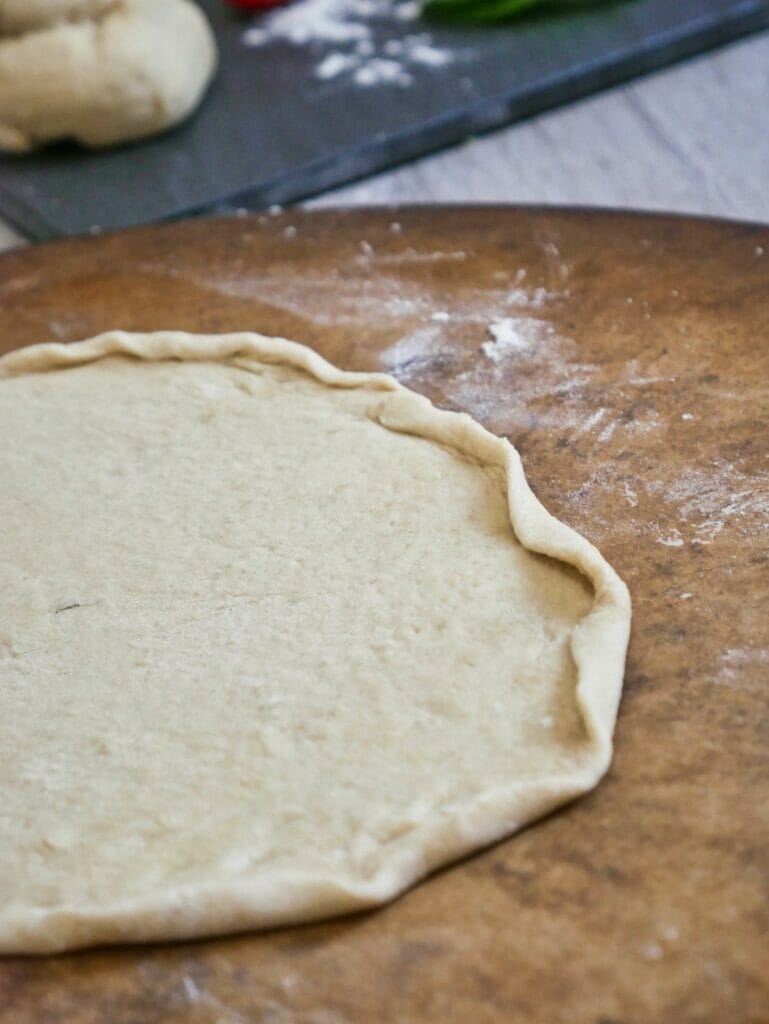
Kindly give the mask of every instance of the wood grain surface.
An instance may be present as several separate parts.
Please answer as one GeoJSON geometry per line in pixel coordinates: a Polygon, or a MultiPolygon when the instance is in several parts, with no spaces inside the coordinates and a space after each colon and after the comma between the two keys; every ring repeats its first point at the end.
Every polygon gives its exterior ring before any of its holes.
{"type": "Polygon", "coordinates": [[[765,1024],[769,1017],[769,742],[767,708],[769,676],[769,229],[673,218],[530,210],[434,208],[420,210],[332,212],[189,222],[92,240],[21,250],[0,257],[0,351],[38,342],[76,340],[105,329],[260,330],[306,342],[346,369],[388,369],[441,406],[465,410],[518,445],[535,491],[550,510],[594,541],[631,586],[635,617],[612,771],[595,792],[510,839],[434,876],[387,908],[326,924],[203,942],[91,951],[59,957],[6,959],[0,965],[1,1024],[204,1024],[354,1024],[494,1022],[541,1024],[765,1024]],[[482,350],[492,324],[505,321],[509,343],[482,350]]]}

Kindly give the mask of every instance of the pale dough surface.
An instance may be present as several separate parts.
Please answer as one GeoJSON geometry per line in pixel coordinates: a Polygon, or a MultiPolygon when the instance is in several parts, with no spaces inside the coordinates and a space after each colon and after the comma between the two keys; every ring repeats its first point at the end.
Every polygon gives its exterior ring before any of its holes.
{"type": "Polygon", "coordinates": [[[64,21],[72,21],[87,18],[97,18],[110,9],[118,6],[123,0],[0,0],[0,33],[19,33],[52,25],[64,21]]]}
{"type": "Polygon", "coordinates": [[[117,334],[76,344],[35,346],[0,358],[0,865],[0,952],[48,952],[95,943],[184,937],[308,920],[385,902],[434,868],[497,838],[594,786],[608,766],[630,622],[626,587],[591,544],[549,515],[529,491],[516,450],[463,415],[443,412],[383,374],[345,374],[302,345],[255,335],[117,334]]]}
{"type": "Polygon", "coordinates": [[[22,152],[56,139],[71,138],[91,147],[109,145],[157,133],[184,119],[198,105],[215,69],[217,54],[213,33],[202,11],[188,0],[121,0],[117,3],[34,3],[25,20],[21,4],[0,2],[0,149],[22,152]]]}

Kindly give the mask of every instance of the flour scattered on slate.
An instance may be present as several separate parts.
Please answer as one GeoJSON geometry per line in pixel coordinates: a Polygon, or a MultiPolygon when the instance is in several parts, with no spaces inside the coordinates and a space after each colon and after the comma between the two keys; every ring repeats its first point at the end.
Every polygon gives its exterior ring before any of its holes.
{"type": "Polygon", "coordinates": [[[439,67],[450,63],[454,58],[452,51],[437,46],[430,32],[418,32],[402,35],[399,27],[418,18],[421,4],[404,0],[298,0],[291,5],[265,14],[243,33],[243,43],[256,48],[279,42],[295,46],[310,46],[317,57],[313,72],[316,78],[323,82],[342,77],[364,87],[385,84],[407,87],[413,83],[412,71],[416,66],[439,67]]]}

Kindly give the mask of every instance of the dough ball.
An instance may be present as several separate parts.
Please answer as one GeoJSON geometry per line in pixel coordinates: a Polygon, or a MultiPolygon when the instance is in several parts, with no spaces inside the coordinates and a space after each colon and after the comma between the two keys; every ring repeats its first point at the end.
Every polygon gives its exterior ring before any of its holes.
{"type": "MultiPolygon", "coordinates": [[[[19,35],[0,37],[0,149],[22,152],[52,140],[73,138],[88,146],[104,146],[155,134],[181,121],[196,108],[215,69],[217,58],[214,36],[201,10],[188,0],[123,0],[98,17],[61,22],[19,35]]],[[[106,6],[98,0],[76,4],[73,0],[48,3],[37,0],[29,7],[39,11],[88,10],[106,6]]],[[[17,2],[0,7],[6,18],[21,4],[17,2]]]]}
{"type": "Polygon", "coordinates": [[[20,33],[52,25],[60,22],[99,17],[109,9],[118,6],[119,0],[0,0],[0,34],[9,34],[20,33]]]}

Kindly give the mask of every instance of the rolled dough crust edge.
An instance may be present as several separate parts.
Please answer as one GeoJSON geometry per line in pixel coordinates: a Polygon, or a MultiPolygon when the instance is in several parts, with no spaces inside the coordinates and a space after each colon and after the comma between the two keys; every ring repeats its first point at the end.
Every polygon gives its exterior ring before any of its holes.
{"type": "Polygon", "coordinates": [[[247,370],[254,363],[281,364],[297,368],[330,387],[375,389],[383,393],[377,419],[385,428],[428,438],[505,472],[511,525],[518,539],[525,548],[571,565],[591,581],[595,594],[593,608],[572,632],[571,649],[577,670],[576,698],[595,756],[590,769],[578,774],[542,778],[534,782],[514,783],[479,795],[461,805],[454,804],[412,830],[412,842],[366,882],[293,873],[262,878],[236,877],[152,893],[140,901],[134,897],[109,906],[67,905],[19,911],[0,909],[0,953],[48,953],[101,944],[190,938],[299,923],[351,912],[389,901],[435,869],[507,835],[594,787],[608,768],[612,754],[612,737],[622,686],[632,609],[627,587],[591,543],[548,513],[529,488],[519,455],[508,441],[492,434],[466,414],[443,411],[387,374],[341,371],[304,344],[247,332],[218,335],[197,335],[168,331],[143,334],[112,331],[81,342],[43,344],[19,349],[0,357],[0,378],[72,367],[117,354],[147,361],[180,360],[227,362],[247,370]]]}

